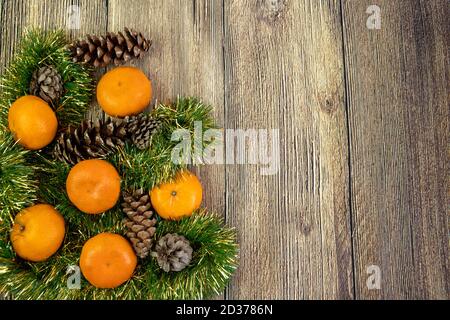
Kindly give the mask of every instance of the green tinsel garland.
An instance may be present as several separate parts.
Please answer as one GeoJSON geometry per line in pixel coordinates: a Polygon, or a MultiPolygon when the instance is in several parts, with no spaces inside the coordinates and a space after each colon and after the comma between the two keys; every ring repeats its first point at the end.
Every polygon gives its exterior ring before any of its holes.
{"type": "Polygon", "coordinates": [[[155,260],[150,260],[147,266],[147,283],[151,286],[152,296],[158,299],[199,299],[211,296],[213,294],[219,294],[224,288],[237,266],[237,252],[236,237],[234,229],[223,227],[224,223],[221,217],[209,213],[201,209],[188,218],[175,222],[165,220],[160,222],[156,232],[158,238],[168,233],[177,233],[186,236],[194,250],[192,263],[189,267],[179,272],[166,273],[160,269],[155,260]]]}
{"type": "MultiPolygon", "coordinates": [[[[3,92],[0,100],[0,294],[9,294],[16,299],[199,299],[221,292],[237,265],[237,249],[235,230],[225,227],[221,218],[202,209],[197,211],[190,217],[177,222],[159,220],[156,237],[172,232],[184,235],[195,248],[192,265],[178,273],[165,273],[161,271],[153,257],[140,261],[134,275],[129,281],[115,289],[96,289],[81,276],[81,289],[67,289],[67,266],[78,265],[81,248],[88,239],[101,232],[125,233],[122,222],[123,214],[119,206],[97,216],[84,214],[71,204],[65,191],[65,181],[70,168],[67,164],[56,161],[47,153],[26,151],[14,142],[7,129],[7,114],[9,106],[16,98],[27,93],[29,80],[36,67],[44,61],[51,62],[62,73],[68,89],[63,99],[64,108],[58,110],[58,118],[62,124],[78,124],[84,116],[92,86],[88,73],[82,67],[72,63],[64,48],[65,42],[62,31],[46,33],[35,29],[25,36],[18,55],[4,76],[2,82],[3,92]],[[10,243],[9,234],[14,215],[26,206],[37,202],[50,203],[64,216],[66,223],[66,236],[63,244],[57,253],[44,262],[30,263],[17,257],[10,243]]],[[[160,120],[163,126],[152,138],[152,148],[142,151],[128,143],[107,158],[118,170],[122,178],[122,188],[131,189],[143,187],[149,190],[155,185],[171,179],[178,170],[185,168],[187,164],[174,164],[171,160],[171,151],[178,142],[170,140],[174,129],[185,129],[193,135],[195,121],[201,121],[203,133],[214,126],[210,113],[211,109],[196,98],[180,98],[173,104],[158,104],[152,112],[152,116],[160,120]]]]}
{"type": "Polygon", "coordinates": [[[126,283],[115,289],[99,289],[95,288],[82,278],[81,289],[68,289],[66,272],[68,265],[78,265],[79,257],[83,243],[96,234],[104,231],[122,233],[118,227],[123,216],[119,209],[115,209],[97,218],[91,220],[88,226],[80,228],[69,222],[66,238],[62,248],[48,260],[40,263],[28,263],[16,258],[13,250],[5,236],[8,230],[0,229],[0,293],[8,292],[16,299],[201,299],[221,292],[228,282],[229,278],[237,266],[237,249],[235,233],[233,229],[224,227],[222,219],[213,214],[207,213],[203,210],[196,212],[190,217],[177,222],[160,221],[157,230],[157,236],[161,236],[169,232],[175,232],[185,235],[194,247],[194,254],[191,266],[179,272],[166,273],[161,270],[153,258],[146,259],[139,263],[132,278],[126,283]]]}
{"type": "MultiPolygon", "coordinates": [[[[67,164],[55,161],[45,154],[36,154],[30,162],[35,166],[39,179],[38,201],[54,205],[65,218],[67,230],[66,238],[61,249],[56,254],[46,261],[38,263],[30,263],[17,258],[9,242],[10,224],[0,224],[0,292],[9,292],[17,299],[200,299],[219,292],[224,288],[237,263],[237,250],[235,231],[224,226],[221,218],[202,210],[179,222],[160,220],[157,229],[157,237],[170,232],[175,232],[183,235],[192,242],[195,251],[193,266],[177,273],[163,274],[152,257],[141,262],[131,280],[116,289],[96,289],[83,279],[80,290],[67,289],[65,272],[69,265],[77,265],[82,246],[91,237],[102,232],[126,233],[122,225],[123,213],[118,206],[99,216],[88,215],[81,212],[70,203],[64,188],[66,178],[70,168],[67,164]]],[[[171,145],[176,143],[170,140],[170,132],[175,128],[184,128],[191,132],[194,130],[194,122],[204,120],[203,131],[212,127],[212,120],[209,115],[210,107],[204,105],[196,99],[188,98],[181,98],[173,105],[158,105],[153,112],[155,116],[165,117],[162,129],[156,134],[151,149],[143,151],[129,145],[111,157],[110,161],[115,162],[123,181],[122,186],[136,187],[144,186],[148,189],[171,178],[172,173],[186,166],[173,164],[170,160],[171,145]],[[178,117],[163,115],[172,112],[178,117]]]]}
{"type": "Polygon", "coordinates": [[[36,193],[38,186],[36,172],[37,167],[28,164],[26,158],[30,155],[30,151],[25,150],[13,140],[12,136],[6,133],[0,131],[0,220],[11,221],[10,212],[16,212],[25,206],[32,204],[36,199],[36,193]]]}

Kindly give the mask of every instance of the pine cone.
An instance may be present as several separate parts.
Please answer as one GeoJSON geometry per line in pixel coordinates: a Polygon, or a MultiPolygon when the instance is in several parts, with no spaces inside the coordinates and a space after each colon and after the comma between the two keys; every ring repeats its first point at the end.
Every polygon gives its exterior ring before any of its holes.
{"type": "Polygon", "coordinates": [[[60,75],[56,69],[52,66],[44,66],[34,71],[30,84],[30,93],[41,98],[48,103],[54,106],[56,106],[63,94],[64,88],[62,79],[60,75]]]}
{"type": "Polygon", "coordinates": [[[95,122],[88,120],[83,121],[81,125],[76,128],[70,127],[64,132],[60,134],[55,145],[53,152],[54,157],[70,164],[75,164],[82,160],[103,157],[112,151],[115,146],[124,146],[127,132],[125,127],[126,123],[122,120],[108,118],[108,120],[96,120],[95,122]]]}
{"type": "Polygon", "coordinates": [[[142,113],[136,116],[127,117],[124,119],[126,123],[126,129],[131,140],[134,145],[138,148],[142,150],[147,148],[150,146],[151,138],[152,134],[159,128],[161,122],[156,119],[153,119],[150,115],[142,113]]]}
{"type": "Polygon", "coordinates": [[[188,240],[183,236],[176,234],[167,234],[158,240],[156,245],[155,252],[152,252],[152,256],[156,257],[157,261],[159,265],[165,272],[176,271],[180,271],[187,267],[192,260],[192,256],[193,250],[188,240]]]}
{"type": "Polygon", "coordinates": [[[126,192],[123,193],[124,202],[122,203],[123,211],[127,216],[124,221],[129,231],[126,235],[130,240],[138,257],[145,258],[150,252],[152,245],[152,237],[154,236],[156,229],[155,227],[156,219],[152,218],[153,214],[149,195],[145,193],[143,189],[139,189],[131,194],[126,192]]]}
{"type": "Polygon", "coordinates": [[[146,39],[141,33],[125,28],[123,34],[122,32],[114,33],[107,33],[106,36],[102,36],[88,35],[86,40],[79,40],[69,46],[68,48],[71,52],[74,62],[88,63],[96,67],[104,67],[113,62],[116,66],[133,58],[141,58],[149,49],[151,45],[151,41],[146,39]]]}

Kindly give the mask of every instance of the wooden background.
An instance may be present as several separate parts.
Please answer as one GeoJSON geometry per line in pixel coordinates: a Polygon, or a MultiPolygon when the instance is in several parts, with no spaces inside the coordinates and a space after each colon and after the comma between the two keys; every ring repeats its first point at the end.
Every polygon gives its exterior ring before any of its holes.
{"type": "Polygon", "coordinates": [[[154,43],[148,57],[135,63],[153,79],[156,99],[165,101],[180,95],[196,95],[215,106],[215,116],[224,128],[280,128],[280,171],[276,175],[262,176],[255,165],[219,165],[202,167],[198,172],[205,187],[205,205],[224,214],[228,223],[237,227],[241,249],[241,265],[223,296],[230,299],[387,299],[450,298],[449,249],[449,36],[449,4],[447,0],[255,0],[251,1],[163,0],[46,1],[38,0],[18,1],[0,0],[1,71],[8,65],[25,27],[67,28],[69,6],[79,6],[81,20],[80,29],[68,31],[73,39],[86,34],[121,30],[126,26],[138,29],[151,38],[154,43]],[[373,4],[380,6],[382,22],[381,30],[368,30],[366,8],[373,4]],[[369,265],[379,266],[381,273],[381,289],[369,290],[366,284],[369,265]]]}

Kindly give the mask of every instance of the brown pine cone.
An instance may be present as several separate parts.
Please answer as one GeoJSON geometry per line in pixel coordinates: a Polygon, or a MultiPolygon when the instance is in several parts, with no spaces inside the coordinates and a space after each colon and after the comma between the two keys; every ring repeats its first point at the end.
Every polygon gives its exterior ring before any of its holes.
{"type": "Polygon", "coordinates": [[[126,235],[130,240],[138,257],[143,258],[147,257],[150,252],[153,243],[152,239],[155,233],[156,218],[153,217],[153,213],[151,209],[151,204],[149,195],[142,189],[138,189],[132,193],[124,192],[123,197],[122,210],[128,216],[124,220],[125,225],[129,230],[126,235]]]}
{"type": "Polygon", "coordinates": [[[98,120],[94,121],[88,120],[83,121],[81,125],[75,128],[69,127],[66,131],[61,133],[56,140],[53,152],[54,157],[70,164],[75,164],[83,160],[95,158],[100,158],[105,156],[117,146],[124,146],[127,136],[127,132],[125,126],[125,122],[119,119],[113,119],[109,118],[106,120],[98,120]]]}
{"type": "Polygon", "coordinates": [[[94,120],[96,121],[85,120],[76,128],[71,127],[58,135],[53,151],[54,157],[70,164],[75,164],[83,160],[95,158],[101,158],[109,154],[116,147],[120,147],[124,146],[126,141],[131,141],[138,149],[145,149],[150,146],[152,134],[160,127],[160,121],[147,114],[140,114],[136,116],[130,116],[123,119],[109,117],[107,120],[94,120]]]}
{"type": "Polygon", "coordinates": [[[136,116],[126,117],[124,119],[126,123],[126,129],[131,140],[136,147],[142,150],[147,149],[150,145],[152,136],[158,129],[161,123],[157,119],[153,119],[150,115],[142,113],[136,116]]]}
{"type": "Polygon", "coordinates": [[[152,254],[156,258],[159,265],[165,272],[176,271],[180,271],[187,267],[192,260],[192,256],[193,250],[188,240],[183,236],[176,234],[171,234],[169,233],[159,239],[156,245],[155,250],[152,254]]]}
{"type": "Polygon", "coordinates": [[[63,94],[64,89],[61,75],[58,72],[55,67],[51,66],[44,66],[34,71],[30,84],[30,94],[37,96],[41,98],[48,103],[55,107],[58,103],[63,94]]]}
{"type": "Polygon", "coordinates": [[[88,35],[85,40],[79,40],[68,46],[74,62],[77,62],[90,64],[97,68],[100,67],[104,67],[112,63],[116,65],[126,62],[134,58],[141,58],[149,49],[151,45],[151,41],[147,39],[139,32],[125,28],[124,32],[112,33],[108,32],[105,36],[88,35]]]}

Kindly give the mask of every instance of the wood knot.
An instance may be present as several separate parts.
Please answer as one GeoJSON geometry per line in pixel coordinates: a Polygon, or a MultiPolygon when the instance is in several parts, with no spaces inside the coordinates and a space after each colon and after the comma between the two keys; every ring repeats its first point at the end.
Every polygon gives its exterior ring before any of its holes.
{"type": "Polygon", "coordinates": [[[331,115],[332,114],[336,111],[338,107],[338,102],[337,104],[335,95],[331,96],[327,95],[320,95],[318,99],[319,101],[320,109],[326,113],[331,115]]]}
{"type": "Polygon", "coordinates": [[[287,5],[286,0],[261,0],[257,3],[260,14],[261,19],[267,22],[273,22],[282,18],[283,14],[286,9],[287,5]]]}
{"type": "Polygon", "coordinates": [[[303,235],[308,236],[311,232],[312,229],[310,225],[304,225],[306,224],[302,225],[300,230],[302,234],[305,234],[303,235]]]}
{"type": "Polygon", "coordinates": [[[301,218],[297,221],[296,226],[297,224],[297,230],[302,234],[305,236],[307,236],[311,233],[312,229],[311,225],[307,223],[301,218]]]}

